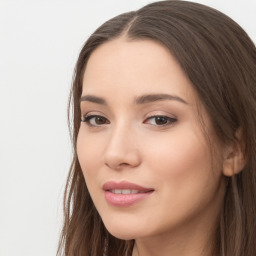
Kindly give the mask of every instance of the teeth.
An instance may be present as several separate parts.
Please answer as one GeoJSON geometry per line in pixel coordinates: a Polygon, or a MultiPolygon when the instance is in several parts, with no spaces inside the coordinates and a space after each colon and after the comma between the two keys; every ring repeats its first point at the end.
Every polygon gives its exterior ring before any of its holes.
{"type": "Polygon", "coordinates": [[[112,191],[114,192],[112,193],[117,194],[122,194],[122,190],[118,189],[116,189],[112,191]]]}
{"type": "Polygon", "coordinates": [[[135,194],[140,192],[137,190],[123,189],[113,189],[115,190],[110,190],[112,193],[117,194],[135,194]]]}

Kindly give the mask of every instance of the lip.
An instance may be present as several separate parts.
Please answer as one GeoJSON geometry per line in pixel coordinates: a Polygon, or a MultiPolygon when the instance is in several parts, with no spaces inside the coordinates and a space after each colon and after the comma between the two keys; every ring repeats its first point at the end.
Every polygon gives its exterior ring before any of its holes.
{"type": "Polygon", "coordinates": [[[139,185],[125,181],[120,182],[110,181],[105,183],[104,183],[102,188],[104,191],[106,201],[111,205],[119,207],[127,207],[132,205],[142,200],[147,198],[149,196],[154,192],[154,189],[150,188],[143,187],[139,185]],[[120,190],[124,190],[127,192],[124,194],[120,193],[120,190]],[[132,193],[127,193],[128,189],[132,191],[132,193]],[[117,189],[119,192],[117,195],[115,192],[117,189]]]}

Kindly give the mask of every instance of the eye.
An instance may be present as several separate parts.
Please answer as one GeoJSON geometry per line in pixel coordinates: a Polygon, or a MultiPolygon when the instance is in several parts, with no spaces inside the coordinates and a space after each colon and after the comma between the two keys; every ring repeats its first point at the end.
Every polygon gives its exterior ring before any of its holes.
{"type": "Polygon", "coordinates": [[[83,117],[81,121],[84,122],[90,126],[101,126],[107,124],[109,124],[110,123],[108,119],[102,116],[98,115],[87,115],[83,117]]]}
{"type": "Polygon", "coordinates": [[[143,122],[145,123],[157,126],[163,126],[170,125],[177,121],[177,119],[166,116],[153,116],[148,118],[143,122]]]}

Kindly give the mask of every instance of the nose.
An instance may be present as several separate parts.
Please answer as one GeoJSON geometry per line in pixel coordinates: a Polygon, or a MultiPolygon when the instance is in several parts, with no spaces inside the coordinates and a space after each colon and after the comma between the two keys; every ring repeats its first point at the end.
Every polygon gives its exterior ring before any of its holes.
{"type": "Polygon", "coordinates": [[[126,168],[132,168],[136,167],[140,165],[141,159],[136,138],[135,132],[127,127],[123,126],[124,127],[118,127],[117,129],[113,130],[109,137],[109,138],[105,152],[105,165],[114,170],[120,170],[126,168]]]}

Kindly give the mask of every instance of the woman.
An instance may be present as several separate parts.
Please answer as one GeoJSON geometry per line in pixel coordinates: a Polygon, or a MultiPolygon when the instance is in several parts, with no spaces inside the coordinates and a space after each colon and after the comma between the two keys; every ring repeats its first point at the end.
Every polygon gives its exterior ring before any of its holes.
{"type": "Polygon", "coordinates": [[[113,256],[184,255],[255,256],[256,218],[256,53],[254,44],[243,30],[227,16],[213,9],[199,4],[182,1],[163,1],[150,4],[135,12],[125,13],[110,20],[97,29],[84,45],[78,58],[70,101],[73,112],[73,134],[74,156],[65,192],[65,220],[58,253],[70,256],[95,256],[104,255],[113,256]]]}

